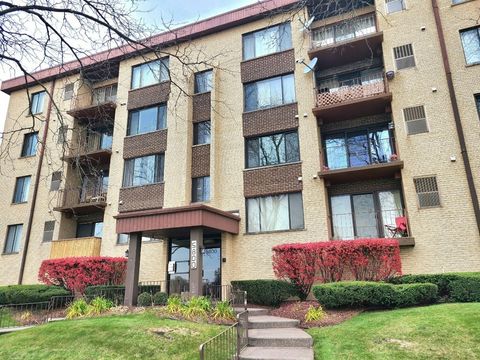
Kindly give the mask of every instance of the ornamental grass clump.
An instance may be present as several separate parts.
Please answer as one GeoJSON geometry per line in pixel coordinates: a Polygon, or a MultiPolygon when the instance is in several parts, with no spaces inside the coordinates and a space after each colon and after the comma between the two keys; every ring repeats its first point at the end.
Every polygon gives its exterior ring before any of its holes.
{"type": "Polygon", "coordinates": [[[66,312],[66,318],[69,319],[84,317],[101,315],[110,309],[114,306],[113,302],[109,300],[102,297],[95,297],[89,304],[84,298],[80,298],[74,301],[67,307],[66,312]]]}
{"type": "Polygon", "coordinates": [[[218,301],[216,305],[211,314],[214,320],[235,320],[235,314],[234,310],[228,301],[218,301]]]}
{"type": "Polygon", "coordinates": [[[307,311],[305,315],[304,319],[306,323],[312,322],[319,321],[323,319],[325,315],[325,313],[323,309],[320,305],[316,307],[315,307],[311,305],[307,311]]]}
{"type": "Polygon", "coordinates": [[[183,306],[182,302],[181,297],[173,295],[175,296],[170,296],[167,301],[166,310],[169,314],[173,315],[181,313],[182,311],[183,306]]]}
{"type": "Polygon", "coordinates": [[[212,307],[211,302],[208,298],[201,296],[195,296],[190,299],[182,309],[182,315],[186,317],[186,318],[207,317],[212,307]]]}

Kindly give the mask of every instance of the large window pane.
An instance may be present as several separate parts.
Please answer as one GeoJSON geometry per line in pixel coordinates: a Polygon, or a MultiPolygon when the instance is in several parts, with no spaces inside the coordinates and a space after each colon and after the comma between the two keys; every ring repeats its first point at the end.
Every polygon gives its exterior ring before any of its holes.
{"type": "Polygon", "coordinates": [[[295,102],[296,99],[295,94],[295,85],[293,73],[282,77],[282,82],[283,82],[282,86],[283,94],[283,103],[291,103],[295,102]]]}
{"type": "Polygon", "coordinates": [[[127,187],[130,186],[138,186],[156,183],[163,181],[164,161],[164,154],[159,155],[153,155],[130,159],[125,161],[124,174],[123,186],[127,187]]]}
{"type": "Polygon", "coordinates": [[[403,209],[401,197],[401,194],[399,190],[392,190],[388,191],[383,191],[378,193],[379,203],[380,203],[381,215],[383,230],[387,226],[394,228],[396,227],[396,218],[403,216],[403,209]]]}
{"type": "Polygon", "coordinates": [[[211,122],[209,121],[204,121],[202,122],[194,123],[194,139],[193,141],[194,145],[205,144],[209,144],[211,139],[211,122]]]}
{"type": "Polygon", "coordinates": [[[293,194],[289,194],[289,201],[290,223],[290,229],[304,229],[304,221],[303,202],[301,193],[295,193],[293,194]]]}
{"type": "Polygon", "coordinates": [[[166,127],[166,105],[160,105],[130,112],[129,118],[129,122],[127,131],[127,135],[135,135],[155,131],[166,127]]]}
{"type": "Polygon", "coordinates": [[[7,229],[7,235],[4,248],[4,253],[8,254],[9,253],[18,253],[20,248],[20,242],[22,234],[23,225],[21,224],[17,224],[19,225],[9,225],[7,229]]]}
{"type": "Polygon", "coordinates": [[[345,240],[354,238],[354,230],[352,213],[350,195],[342,195],[340,196],[333,196],[331,200],[332,222],[334,238],[337,239],[341,239],[345,240]]]}
{"type": "Polygon", "coordinates": [[[209,201],[210,199],[210,178],[211,177],[207,176],[205,177],[193,178],[192,181],[192,202],[200,202],[209,201]]]}
{"type": "Polygon", "coordinates": [[[249,111],[291,103],[295,101],[295,87],[293,74],[268,79],[245,85],[244,89],[245,103],[245,111],[249,111]]]}
{"type": "Polygon", "coordinates": [[[24,137],[24,141],[23,143],[21,155],[22,157],[31,156],[35,155],[37,149],[38,139],[38,132],[31,132],[33,133],[26,134],[24,137]]]}
{"type": "Polygon", "coordinates": [[[349,134],[347,138],[348,154],[349,158],[350,166],[364,166],[370,164],[369,155],[368,143],[367,136],[367,132],[363,133],[355,133],[349,134]]]}
{"type": "Polygon", "coordinates": [[[476,29],[472,29],[461,31],[461,38],[465,56],[466,62],[468,64],[480,63],[480,39],[479,28],[474,28],[476,29]]]}
{"type": "Polygon", "coordinates": [[[132,89],[152,85],[163,81],[167,81],[169,77],[168,68],[169,63],[168,59],[160,59],[136,66],[132,68],[132,78],[131,85],[132,89]]]}
{"type": "Polygon", "coordinates": [[[16,179],[16,181],[14,193],[13,203],[19,203],[26,202],[28,199],[29,190],[30,186],[30,181],[31,177],[29,176],[25,176],[27,177],[21,177],[16,179]]]}
{"type": "Polygon", "coordinates": [[[45,95],[45,91],[41,91],[43,92],[39,92],[32,95],[31,104],[31,114],[36,114],[41,113],[43,112],[43,108],[45,95]]]}
{"type": "Polygon", "coordinates": [[[210,92],[212,88],[212,72],[210,69],[209,71],[205,71],[200,73],[195,74],[195,88],[194,90],[196,94],[201,93],[210,92]]]}
{"type": "Polygon", "coordinates": [[[379,237],[378,229],[375,210],[374,203],[373,194],[364,194],[362,195],[357,195],[353,196],[353,202],[355,221],[356,237],[367,238],[371,237],[375,238],[379,237]]]}
{"type": "Polygon", "coordinates": [[[325,140],[325,148],[326,154],[327,164],[330,169],[340,169],[348,167],[347,152],[346,141],[344,135],[338,136],[333,136],[325,140]]]}
{"type": "Polygon", "coordinates": [[[243,56],[244,60],[262,56],[292,48],[291,31],[290,23],[285,23],[265,29],[254,32],[243,36],[243,56]]]}
{"type": "Polygon", "coordinates": [[[247,200],[247,213],[248,217],[247,230],[249,232],[260,232],[260,198],[252,198],[247,200]]]}
{"type": "Polygon", "coordinates": [[[247,152],[247,168],[280,164],[284,163],[295,162],[300,160],[298,140],[298,135],[296,131],[291,133],[282,133],[246,140],[247,152]]]}

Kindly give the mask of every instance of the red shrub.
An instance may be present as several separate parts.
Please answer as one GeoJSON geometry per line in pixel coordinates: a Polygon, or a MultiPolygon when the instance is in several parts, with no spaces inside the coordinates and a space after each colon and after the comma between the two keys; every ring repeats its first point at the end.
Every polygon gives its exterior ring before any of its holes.
{"type": "Polygon", "coordinates": [[[350,275],[356,280],[371,280],[376,281],[383,280],[392,276],[401,274],[401,263],[399,246],[397,240],[387,239],[362,239],[358,240],[346,240],[310,243],[280,245],[273,248],[273,269],[276,276],[282,279],[287,279],[297,286],[302,299],[307,297],[315,281],[328,282],[340,281],[350,275]]]}
{"type": "Polygon", "coordinates": [[[123,284],[125,278],[127,258],[97,257],[73,257],[67,258],[44,260],[41,265],[38,276],[40,281],[48,285],[53,285],[62,286],[76,294],[82,294],[87,286],[92,285],[104,285],[108,284],[117,285],[123,284]]]}

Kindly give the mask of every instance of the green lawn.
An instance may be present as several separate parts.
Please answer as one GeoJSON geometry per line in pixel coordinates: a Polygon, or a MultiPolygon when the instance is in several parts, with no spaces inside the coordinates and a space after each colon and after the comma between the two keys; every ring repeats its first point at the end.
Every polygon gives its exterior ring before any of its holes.
{"type": "Polygon", "coordinates": [[[198,359],[198,345],[219,333],[223,328],[219,326],[163,319],[151,313],[133,315],[113,316],[56,322],[34,328],[0,336],[0,359],[33,359],[37,360],[46,359],[67,359],[71,360],[82,359],[187,359],[198,359]],[[152,332],[153,328],[166,333],[159,335],[152,332]]]}
{"type": "Polygon", "coordinates": [[[480,303],[471,303],[467,304],[446,304],[390,311],[366,312],[341,324],[325,328],[315,328],[307,331],[314,337],[314,343],[316,359],[430,359],[480,359],[480,303]]]}

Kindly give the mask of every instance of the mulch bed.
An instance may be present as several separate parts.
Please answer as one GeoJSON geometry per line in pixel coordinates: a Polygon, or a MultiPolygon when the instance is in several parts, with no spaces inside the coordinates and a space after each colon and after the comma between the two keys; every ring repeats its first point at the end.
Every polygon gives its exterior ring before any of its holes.
{"type": "Polygon", "coordinates": [[[279,308],[271,310],[270,315],[288,318],[300,320],[300,327],[303,328],[322,327],[336,325],[341,323],[357,315],[363,311],[361,310],[324,310],[325,315],[320,321],[305,322],[305,316],[310,306],[318,307],[319,303],[315,301],[296,301],[292,302],[284,302],[279,308]]]}

